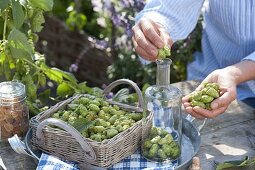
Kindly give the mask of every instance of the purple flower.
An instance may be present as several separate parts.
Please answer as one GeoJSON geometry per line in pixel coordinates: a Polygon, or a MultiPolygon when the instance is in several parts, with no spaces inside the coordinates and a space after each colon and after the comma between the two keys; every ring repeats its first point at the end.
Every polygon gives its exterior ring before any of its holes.
{"type": "Polygon", "coordinates": [[[69,72],[77,72],[78,70],[78,65],[76,64],[71,64],[71,66],[69,68],[69,72]]]}
{"type": "Polygon", "coordinates": [[[130,7],[130,3],[129,0],[122,0],[120,1],[123,7],[125,8],[129,8],[130,7]]]}
{"type": "Polygon", "coordinates": [[[108,44],[107,41],[103,40],[100,40],[96,39],[95,44],[96,47],[100,49],[104,49],[108,48],[108,44]]]}
{"type": "Polygon", "coordinates": [[[142,10],[143,9],[145,5],[145,1],[143,0],[134,0],[134,8],[136,8],[138,12],[142,10]]]}
{"type": "Polygon", "coordinates": [[[117,14],[116,14],[111,17],[111,18],[114,25],[114,26],[118,26],[116,27],[121,26],[121,19],[119,15],[117,14]]]}
{"type": "Polygon", "coordinates": [[[107,99],[112,99],[114,95],[112,92],[109,92],[106,96],[107,99]]]}

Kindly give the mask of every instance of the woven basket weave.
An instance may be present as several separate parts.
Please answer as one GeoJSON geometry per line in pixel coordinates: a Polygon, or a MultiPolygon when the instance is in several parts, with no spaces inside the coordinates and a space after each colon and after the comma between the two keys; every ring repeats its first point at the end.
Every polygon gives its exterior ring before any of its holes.
{"type": "MultiPolygon", "coordinates": [[[[135,123],[133,126],[110,139],[99,142],[94,141],[90,139],[84,137],[74,128],[63,121],[49,117],[61,108],[64,107],[75,99],[76,99],[85,95],[77,95],[57,104],[46,111],[41,113],[35,117],[30,120],[30,125],[32,128],[33,133],[32,142],[33,146],[37,147],[45,152],[59,157],[68,160],[75,161],[81,164],[90,164],[102,167],[107,168],[118,162],[127,156],[131,155],[133,153],[140,147],[140,143],[142,136],[142,128],[149,129],[152,123],[152,112],[144,121],[143,119],[135,123]],[[50,124],[56,126],[60,127],[62,129],[53,128],[49,126],[50,124]],[[144,122],[146,126],[142,126],[143,120],[144,122]]],[[[119,103],[109,100],[107,100],[109,103],[118,105],[121,109],[129,111],[142,112],[143,110],[143,100],[141,91],[135,83],[129,80],[125,79],[121,79],[112,83],[104,89],[104,94],[106,94],[112,90],[115,86],[122,84],[128,84],[132,86],[135,90],[138,95],[139,100],[139,104],[137,107],[119,103]]]]}

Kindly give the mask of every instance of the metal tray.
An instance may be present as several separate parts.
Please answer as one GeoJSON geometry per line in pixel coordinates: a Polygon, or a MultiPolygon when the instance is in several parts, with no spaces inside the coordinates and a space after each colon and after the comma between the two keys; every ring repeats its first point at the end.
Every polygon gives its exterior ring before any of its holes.
{"type": "MultiPolygon", "coordinates": [[[[201,143],[201,137],[199,132],[202,128],[205,122],[203,124],[200,128],[196,128],[192,122],[191,121],[195,119],[188,119],[190,120],[183,118],[182,127],[183,134],[182,139],[182,152],[181,156],[179,160],[179,166],[174,170],[187,170],[190,165],[192,161],[192,159],[197,153],[200,147],[201,143]]],[[[30,152],[30,156],[32,156],[37,162],[39,159],[42,151],[32,148],[31,140],[32,136],[32,130],[30,129],[27,134],[25,139],[25,143],[26,149],[30,152]]],[[[98,170],[104,170],[104,168],[88,165],[84,166],[84,165],[81,167],[87,167],[81,169],[98,170]]]]}

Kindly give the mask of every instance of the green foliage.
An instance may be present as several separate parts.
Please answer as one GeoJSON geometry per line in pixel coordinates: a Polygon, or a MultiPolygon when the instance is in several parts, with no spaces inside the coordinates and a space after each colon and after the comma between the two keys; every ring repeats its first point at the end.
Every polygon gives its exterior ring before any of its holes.
{"type": "Polygon", "coordinates": [[[46,65],[44,56],[35,51],[34,43],[37,41],[38,37],[36,33],[40,32],[43,27],[44,19],[43,12],[52,10],[53,4],[53,0],[24,0],[20,1],[10,0],[1,0],[0,5],[0,21],[2,20],[0,27],[2,28],[0,44],[0,75],[4,75],[5,79],[9,81],[12,80],[18,80],[26,85],[27,99],[27,103],[32,114],[36,114],[46,108],[45,106],[49,101],[51,99],[63,99],[75,93],[96,93],[93,89],[87,87],[85,82],[79,84],[74,76],[67,72],[55,68],[51,68],[46,65]],[[51,81],[55,83],[57,87],[57,94],[56,98],[53,98],[53,95],[50,89],[47,89],[47,81],[51,81]]]}
{"type": "Polygon", "coordinates": [[[71,11],[69,14],[69,16],[66,21],[66,23],[70,30],[72,30],[72,31],[76,29],[81,30],[84,26],[86,23],[87,19],[85,15],[81,13],[79,13],[76,11],[71,11]]]}
{"type": "Polygon", "coordinates": [[[51,11],[53,7],[53,0],[29,0],[30,3],[32,7],[42,9],[40,10],[47,11],[51,11]]]}

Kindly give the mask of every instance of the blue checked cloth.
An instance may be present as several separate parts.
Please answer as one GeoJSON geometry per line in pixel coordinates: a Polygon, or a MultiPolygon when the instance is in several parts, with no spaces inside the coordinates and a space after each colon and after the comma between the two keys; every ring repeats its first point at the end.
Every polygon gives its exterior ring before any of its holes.
{"type": "Polygon", "coordinates": [[[133,154],[123,159],[123,160],[109,168],[108,170],[142,170],[140,169],[147,170],[174,170],[176,166],[177,168],[178,162],[177,160],[171,163],[166,163],[164,164],[160,163],[156,163],[149,161],[143,157],[140,153],[140,150],[138,150],[133,154]]]}
{"type": "Polygon", "coordinates": [[[79,170],[78,166],[79,165],[75,163],[70,161],[63,161],[56,157],[48,155],[49,154],[42,153],[36,170],[79,170]]]}
{"type": "MultiPolygon", "coordinates": [[[[110,170],[142,170],[140,169],[149,170],[174,170],[174,168],[178,165],[178,161],[175,161],[171,163],[163,164],[151,162],[142,157],[140,153],[140,152],[139,148],[135,153],[125,158],[118,163],[107,169],[110,170]]],[[[39,163],[36,170],[79,170],[78,165],[79,164],[69,161],[63,161],[56,157],[43,153],[40,158],[39,163]]]]}

